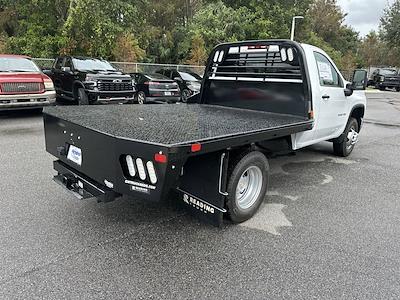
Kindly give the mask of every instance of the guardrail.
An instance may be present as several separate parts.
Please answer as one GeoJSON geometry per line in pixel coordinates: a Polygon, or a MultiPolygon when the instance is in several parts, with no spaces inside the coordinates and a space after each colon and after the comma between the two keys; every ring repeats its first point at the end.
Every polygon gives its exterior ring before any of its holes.
{"type": "MultiPolygon", "coordinates": [[[[163,68],[174,69],[185,72],[193,72],[203,76],[205,68],[204,66],[188,65],[166,64],[139,63],[123,62],[111,62],[116,68],[120,69],[124,72],[128,73],[141,72],[154,73],[163,68]]],[[[54,59],[38,58],[32,58],[38,66],[42,68],[51,68],[54,62],[54,59]]]]}

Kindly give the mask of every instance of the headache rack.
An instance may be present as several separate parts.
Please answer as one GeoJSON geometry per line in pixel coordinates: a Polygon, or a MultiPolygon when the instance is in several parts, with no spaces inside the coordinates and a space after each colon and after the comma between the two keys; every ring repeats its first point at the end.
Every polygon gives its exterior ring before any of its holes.
{"type": "Polygon", "coordinates": [[[279,43],[267,45],[255,42],[251,45],[234,45],[228,46],[220,45],[216,50],[210,65],[208,66],[207,73],[209,79],[216,80],[258,81],[271,82],[282,82],[303,83],[302,71],[299,58],[299,49],[292,44],[288,43],[279,43]]]}
{"type": "Polygon", "coordinates": [[[287,40],[265,40],[263,41],[251,41],[221,44],[214,49],[208,61],[202,87],[200,98],[201,103],[218,105],[284,114],[291,114],[308,118],[312,117],[312,102],[310,82],[307,71],[304,51],[300,44],[287,40]]]}

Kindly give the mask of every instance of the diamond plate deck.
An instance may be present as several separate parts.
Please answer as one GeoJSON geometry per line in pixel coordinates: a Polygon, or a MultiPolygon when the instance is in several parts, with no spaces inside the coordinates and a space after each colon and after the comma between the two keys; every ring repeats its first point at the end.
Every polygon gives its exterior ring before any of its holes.
{"type": "Polygon", "coordinates": [[[262,131],[303,124],[311,121],[300,117],[287,115],[231,108],[213,105],[185,104],[176,104],[174,105],[117,105],[95,106],[62,106],[45,108],[45,113],[90,129],[110,135],[121,138],[169,146],[181,145],[193,142],[210,140],[262,131]]]}

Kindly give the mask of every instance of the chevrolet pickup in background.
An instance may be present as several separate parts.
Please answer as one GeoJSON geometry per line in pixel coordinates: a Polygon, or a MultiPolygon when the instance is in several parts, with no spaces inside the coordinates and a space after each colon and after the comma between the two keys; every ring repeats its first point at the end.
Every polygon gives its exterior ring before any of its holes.
{"type": "Polygon", "coordinates": [[[44,106],[53,105],[56,99],[56,95],[52,81],[47,75],[43,74],[39,67],[27,56],[9,55],[4,55],[0,55],[0,110],[33,109],[41,110],[44,106]]]}
{"type": "Polygon", "coordinates": [[[377,69],[372,73],[370,78],[368,82],[368,86],[374,86],[375,88],[383,91],[387,89],[387,88],[394,89],[398,92],[400,92],[400,76],[397,71],[396,69],[388,68],[381,68],[377,69]]]}
{"type": "Polygon", "coordinates": [[[99,201],[111,201],[121,196],[126,195],[151,201],[159,201],[173,194],[193,214],[216,225],[220,225],[225,215],[235,223],[246,221],[255,214],[263,201],[269,186],[269,169],[268,158],[276,153],[283,154],[324,141],[332,141],[334,153],[340,156],[347,156],[351,154],[358,140],[366,107],[365,89],[367,82],[367,73],[363,70],[355,70],[352,83],[346,81],[334,63],[325,52],[319,48],[286,40],[262,40],[222,44],[213,49],[207,64],[200,93],[188,99],[189,104],[152,106],[142,105],[95,107],[58,107],[46,109],[44,116],[46,147],[47,151],[57,158],[53,165],[57,173],[54,180],[81,199],[97,197],[99,201]]]}
{"type": "Polygon", "coordinates": [[[51,70],[45,71],[53,80],[58,97],[62,99],[76,103],[80,105],[84,105],[106,103],[133,103],[135,94],[135,86],[131,76],[116,69],[107,61],[93,58],[64,56],[56,59],[51,70]]]}

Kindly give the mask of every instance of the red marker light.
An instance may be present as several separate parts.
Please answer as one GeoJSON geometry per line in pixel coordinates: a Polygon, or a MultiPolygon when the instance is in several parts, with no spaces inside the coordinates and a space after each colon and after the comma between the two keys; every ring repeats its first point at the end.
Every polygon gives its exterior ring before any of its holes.
{"type": "Polygon", "coordinates": [[[159,163],[166,163],[167,161],[167,156],[163,154],[157,153],[154,156],[154,160],[159,163]]]}
{"type": "Polygon", "coordinates": [[[197,144],[192,144],[191,147],[191,152],[197,152],[201,151],[202,145],[199,143],[195,143],[197,144]]]}

